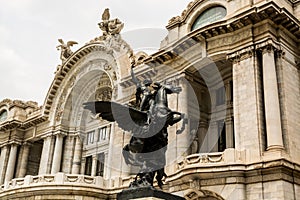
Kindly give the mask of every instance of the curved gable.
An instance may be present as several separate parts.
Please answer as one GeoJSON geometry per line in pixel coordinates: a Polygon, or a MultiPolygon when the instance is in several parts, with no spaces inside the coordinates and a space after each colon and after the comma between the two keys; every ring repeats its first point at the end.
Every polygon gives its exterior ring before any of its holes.
{"type": "Polygon", "coordinates": [[[95,79],[100,78],[98,73],[105,72],[108,76],[113,85],[111,86],[113,90],[117,91],[118,83],[122,77],[127,76],[129,71],[129,60],[128,56],[132,53],[132,50],[128,44],[118,36],[119,37],[114,37],[107,41],[92,41],[78,50],[69,57],[63,64],[58,66],[54,79],[47,94],[43,107],[43,114],[48,117],[52,122],[60,120],[66,101],[71,93],[72,90],[77,83],[88,86],[89,80],[82,80],[79,82],[80,78],[87,79],[95,79]],[[93,75],[86,76],[89,72],[91,75],[93,71],[93,75]]]}
{"type": "Polygon", "coordinates": [[[177,16],[170,19],[168,24],[166,28],[170,30],[176,26],[180,26],[182,24],[187,24],[188,26],[188,31],[190,30],[192,25],[199,15],[207,9],[214,6],[222,6],[226,8],[227,6],[227,1],[225,0],[197,0],[190,2],[187,7],[181,14],[180,16],[177,16]]]}

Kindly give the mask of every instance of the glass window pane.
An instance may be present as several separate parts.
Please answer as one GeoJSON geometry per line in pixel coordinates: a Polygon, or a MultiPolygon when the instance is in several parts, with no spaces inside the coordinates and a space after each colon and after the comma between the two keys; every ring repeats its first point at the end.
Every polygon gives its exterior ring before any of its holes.
{"type": "Polygon", "coordinates": [[[225,17],[227,13],[226,8],[225,8],[221,6],[217,6],[209,8],[208,9],[201,13],[195,21],[192,27],[192,31],[199,28],[204,26],[208,24],[219,20],[225,17]]]}

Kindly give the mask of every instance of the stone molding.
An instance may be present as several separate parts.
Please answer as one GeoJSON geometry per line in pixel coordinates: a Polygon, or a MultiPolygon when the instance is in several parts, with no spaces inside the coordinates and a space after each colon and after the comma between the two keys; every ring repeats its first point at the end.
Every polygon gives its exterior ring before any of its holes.
{"type": "Polygon", "coordinates": [[[277,42],[270,38],[269,38],[262,42],[260,42],[255,44],[239,50],[233,52],[228,54],[226,58],[235,64],[243,60],[250,58],[255,55],[256,52],[254,51],[259,51],[263,53],[272,51],[275,53],[276,51],[276,55],[284,59],[285,53],[282,49],[281,45],[277,42]]]}
{"type": "Polygon", "coordinates": [[[273,39],[269,38],[265,40],[265,41],[258,43],[255,45],[256,49],[262,51],[262,53],[267,52],[281,52],[281,47],[279,43],[274,41],[273,39]]]}
{"type": "MultiPolygon", "coordinates": [[[[116,178],[112,180],[106,180],[99,176],[93,176],[73,174],[65,174],[60,172],[55,174],[47,174],[34,176],[28,175],[23,178],[16,178],[8,182],[0,187],[0,191],[6,191],[11,190],[22,187],[32,187],[50,185],[54,186],[58,185],[65,186],[77,186],[98,188],[102,189],[107,188],[113,188],[117,189],[128,187],[129,183],[133,181],[134,177],[116,178]]],[[[1,193],[0,196],[1,198],[1,193]]]]}
{"type": "MultiPolygon", "coordinates": [[[[174,52],[176,57],[189,48],[195,44],[188,41],[193,40],[197,42],[201,41],[225,34],[232,33],[241,29],[248,26],[252,26],[265,20],[270,20],[275,24],[284,28],[292,34],[299,39],[300,37],[300,24],[285,8],[281,8],[272,1],[259,6],[250,8],[246,11],[236,16],[234,21],[224,21],[218,22],[208,26],[198,29],[189,33],[184,37],[172,44],[172,50],[169,50],[169,52],[174,52]],[[182,45],[185,43],[190,45],[182,45]]],[[[164,56],[166,52],[165,50],[162,50],[144,62],[148,63],[154,67],[168,61],[167,57],[164,56]]],[[[202,1],[194,1],[198,3],[202,1]]],[[[215,47],[218,42],[216,41],[215,47]]],[[[179,23],[178,19],[176,23],[179,23]]],[[[240,36],[235,36],[236,38],[240,36]]],[[[192,4],[189,6],[193,6],[192,4]]]]}
{"type": "MultiPolygon", "coordinates": [[[[205,38],[209,38],[220,34],[229,33],[242,28],[251,24],[255,24],[260,22],[266,19],[270,19],[276,24],[281,25],[284,27],[299,39],[300,37],[299,22],[296,21],[295,17],[290,14],[285,8],[280,7],[272,1],[271,1],[262,5],[254,6],[250,8],[246,11],[242,13],[235,16],[236,20],[228,22],[224,21],[213,23],[218,26],[211,25],[206,28],[205,27],[198,29],[202,32],[200,34],[205,38]]],[[[179,26],[186,21],[187,16],[190,12],[195,6],[201,3],[206,0],[196,0],[189,4],[187,10],[183,12],[183,16],[174,17],[170,20],[168,26],[167,24],[167,29],[171,29],[176,26],[179,26]]],[[[194,32],[199,32],[198,30],[194,32]]]]}
{"type": "Polygon", "coordinates": [[[8,99],[3,99],[0,103],[0,107],[4,106],[8,106],[10,108],[14,106],[15,106],[25,109],[23,108],[27,108],[30,107],[35,109],[36,110],[40,109],[40,107],[39,107],[37,102],[31,101],[14,100],[8,99]]]}
{"type": "MultiPolygon", "coordinates": [[[[263,180],[274,181],[280,180],[291,181],[296,184],[300,184],[300,165],[289,161],[285,159],[276,159],[278,160],[273,160],[250,164],[235,163],[228,163],[220,162],[218,165],[214,164],[214,171],[211,170],[212,164],[198,163],[186,166],[168,177],[166,181],[167,183],[164,187],[164,189],[172,193],[193,188],[201,189],[202,186],[210,186],[224,184],[224,180],[222,179],[230,178],[232,184],[248,184],[255,183],[263,178],[263,180]],[[177,181],[179,177],[182,180],[180,188],[177,181]],[[201,177],[205,174],[205,178],[201,177]],[[294,177],[291,180],[291,175],[294,177]]],[[[85,190],[96,189],[103,194],[115,194],[128,187],[129,183],[135,178],[133,176],[116,178],[109,180],[104,179],[98,176],[90,176],[74,174],[65,174],[60,172],[53,175],[48,174],[35,176],[28,175],[23,178],[17,178],[10,181],[0,187],[0,198],[3,197],[11,192],[20,189],[29,191],[33,188],[42,187],[60,187],[66,189],[70,186],[70,190],[75,187],[82,188],[85,190]]],[[[219,155],[223,153],[215,153],[219,155]]]]}
{"type": "Polygon", "coordinates": [[[207,0],[195,0],[191,1],[187,6],[186,9],[183,10],[180,16],[176,16],[171,18],[168,23],[167,27],[168,29],[185,21],[188,16],[196,6],[202,3],[207,0]]]}
{"type": "MultiPolygon", "coordinates": [[[[119,34],[111,36],[104,40],[97,39],[97,38],[91,41],[72,54],[64,63],[64,64],[58,67],[55,73],[55,77],[53,81],[46,97],[45,103],[43,106],[43,115],[49,116],[54,103],[57,97],[56,97],[59,90],[64,82],[64,80],[73,68],[78,65],[78,63],[82,61],[84,57],[94,52],[102,51],[112,55],[115,57],[120,56],[120,52],[125,55],[130,55],[133,51],[131,47],[123,40],[119,34]]],[[[54,112],[58,113],[56,117],[59,122],[63,111],[61,108],[54,112]]],[[[70,86],[74,85],[76,78],[74,75],[70,80],[70,86]]],[[[113,75],[115,82],[118,78],[118,74],[113,75]]],[[[111,66],[106,66],[106,69],[111,69],[111,66]]]]}
{"type": "Polygon", "coordinates": [[[183,169],[179,171],[175,174],[170,175],[166,180],[167,184],[166,188],[171,192],[177,192],[190,189],[190,188],[201,189],[202,187],[206,187],[227,184],[254,184],[260,182],[263,180],[272,182],[273,181],[278,181],[280,180],[289,182],[300,185],[300,165],[289,161],[285,159],[280,159],[276,160],[273,160],[250,164],[237,164],[239,163],[211,165],[200,164],[192,166],[187,166],[183,169]],[[181,180],[180,184],[175,181],[179,179],[181,180]],[[213,165],[213,171],[211,170],[213,165]]]}
{"type": "Polygon", "coordinates": [[[211,163],[220,163],[224,162],[224,153],[222,152],[217,152],[215,153],[205,153],[193,154],[186,157],[185,157],[183,161],[177,163],[177,169],[180,170],[191,165],[202,163],[208,164],[211,163]]]}
{"type": "MultiPolygon", "coordinates": [[[[142,67],[136,67],[134,71],[135,71],[137,78],[141,81],[146,79],[150,79],[153,80],[157,73],[153,68],[145,68],[148,66],[144,66],[142,67]]],[[[127,88],[135,85],[135,84],[132,80],[131,76],[129,76],[121,82],[120,83],[120,84],[123,88],[127,88]]]]}
{"type": "Polygon", "coordinates": [[[234,64],[238,63],[243,60],[250,58],[255,54],[255,48],[252,44],[252,46],[250,46],[246,48],[236,51],[233,53],[231,53],[227,55],[227,59],[234,63],[234,64]]]}
{"type": "Polygon", "coordinates": [[[203,199],[207,198],[213,200],[224,200],[224,198],[220,197],[222,196],[216,194],[216,193],[206,190],[200,190],[190,189],[186,191],[184,196],[186,200],[194,200],[203,199]]]}

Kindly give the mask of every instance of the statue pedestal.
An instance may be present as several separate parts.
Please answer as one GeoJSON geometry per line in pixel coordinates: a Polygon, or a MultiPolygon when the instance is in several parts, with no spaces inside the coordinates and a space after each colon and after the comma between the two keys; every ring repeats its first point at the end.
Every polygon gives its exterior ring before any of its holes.
{"type": "Polygon", "coordinates": [[[158,190],[152,187],[142,187],[140,188],[126,189],[121,192],[117,195],[117,200],[185,200],[185,198],[181,197],[168,193],[158,190]]]}

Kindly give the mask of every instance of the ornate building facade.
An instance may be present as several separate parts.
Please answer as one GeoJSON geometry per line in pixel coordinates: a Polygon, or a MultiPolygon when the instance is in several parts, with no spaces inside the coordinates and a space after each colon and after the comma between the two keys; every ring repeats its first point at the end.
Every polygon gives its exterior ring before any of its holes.
{"type": "Polygon", "coordinates": [[[73,53],[69,46],[62,43],[69,53],[62,52],[62,64],[58,66],[55,76],[42,107],[36,103],[5,99],[0,102],[0,171],[0,199],[116,199],[116,194],[128,186],[133,179],[136,169],[125,164],[122,155],[122,147],[129,142],[130,135],[121,130],[116,123],[107,122],[83,109],[83,102],[99,100],[110,100],[125,104],[131,104],[134,100],[135,86],[130,77],[130,64],[133,57],[138,65],[133,69],[140,80],[150,79],[163,83],[171,83],[183,88],[182,93],[170,95],[169,102],[172,109],[185,113],[188,117],[188,124],[180,135],[175,133],[183,124],[169,127],[169,142],[166,156],[167,162],[166,171],[168,175],[163,190],[192,200],[200,199],[229,200],[268,200],[281,199],[300,200],[300,70],[300,0],[195,0],[189,4],[180,16],[174,17],[167,24],[168,35],[162,40],[160,50],[151,55],[141,52],[135,52],[122,38],[120,32],[124,24],[118,19],[109,20],[109,13],[103,14],[102,21],[99,25],[104,34],[92,40],[73,53]]]}

